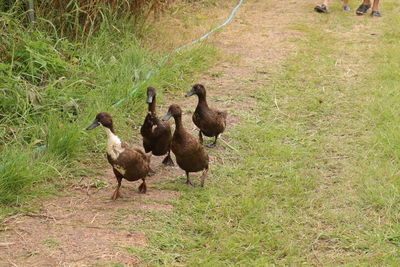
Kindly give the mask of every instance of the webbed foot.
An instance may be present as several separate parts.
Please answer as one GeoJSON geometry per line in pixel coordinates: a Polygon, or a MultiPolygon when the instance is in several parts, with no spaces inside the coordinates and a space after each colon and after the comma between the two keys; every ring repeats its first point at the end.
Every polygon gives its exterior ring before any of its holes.
{"type": "Polygon", "coordinates": [[[169,166],[173,166],[175,165],[170,155],[167,155],[162,162],[164,165],[169,166]]]}

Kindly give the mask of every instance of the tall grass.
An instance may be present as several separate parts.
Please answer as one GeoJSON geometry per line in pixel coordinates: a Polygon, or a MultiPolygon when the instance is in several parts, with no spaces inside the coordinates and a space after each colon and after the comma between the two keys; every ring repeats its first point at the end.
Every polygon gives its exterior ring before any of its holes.
{"type": "MultiPolygon", "coordinates": [[[[57,182],[54,178],[67,177],[70,172],[84,168],[80,162],[89,157],[88,153],[99,150],[105,139],[100,132],[89,135],[83,130],[98,112],[107,111],[114,115],[119,133],[128,141],[136,134],[131,128],[140,124],[145,111],[143,97],[145,88],[150,84],[164,91],[172,92],[187,87],[193,78],[190,74],[207,68],[209,55],[215,55],[215,49],[207,46],[200,46],[181,52],[162,65],[158,65],[162,55],[141,47],[140,42],[130,30],[118,25],[127,22],[123,20],[114,22],[119,31],[105,25],[101,31],[82,42],[72,42],[65,38],[60,38],[53,32],[44,32],[42,27],[24,27],[20,18],[3,12],[0,18],[0,39],[5,40],[0,45],[0,145],[1,152],[0,159],[0,205],[16,203],[31,198],[38,191],[29,192],[32,187],[37,188],[40,184],[57,182]],[[148,70],[158,68],[149,81],[143,82],[148,70]],[[121,105],[112,108],[112,104],[123,98],[127,100],[121,105]],[[132,96],[133,87],[140,87],[132,96]],[[130,119],[130,125],[125,123],[126,119],[130,119]]],[[[130,27],[135,25],[132,21],[130,27]]]]}
{"type": "MultiPolygon", "coordinates": [[[[67,37],[74,40],[80,40],[96,33],[103,29],[105,25],[109,26],[113,25],[120,20],[133,20],[136,26],[141,25],[153,14],[157,17],[174,2],[182,2],[182,0],[88,0],[70,0],[66,1],[62,0],[45,0],[41,1],[36,1],[34,11],[39,21],[49,22],[41,25],[45,27],[50,31],[55,29],[61,37],[67,37]]],[[[20,13],[27,10],[27,1],[13,0],[3,0],[4,2],[0,3],[0,11],[16,12],[20,13]]]]}

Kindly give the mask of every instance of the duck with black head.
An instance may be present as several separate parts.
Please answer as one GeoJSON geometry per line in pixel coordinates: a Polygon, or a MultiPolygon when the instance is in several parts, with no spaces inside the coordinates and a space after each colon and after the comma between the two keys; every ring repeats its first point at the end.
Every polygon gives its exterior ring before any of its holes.
{"type": "Polygon", "coordinates": [[[99,126],[103,126],[107,134],[107,157],[108,161],[112,167],[118,183],[117,187],[111,198],[114,200],[122,196],[120,192],[121,183],[123,178],[129,181],[134,181],[142,179],[142,183],[138,188],[140,193],[146,193],[147,188],[145,179],[150,170],[150,161],[151,153],[147,154],[139,149],[131,148],[117,136],[114,130],[112,118],[110,114],[106,112],[102,112],[97,114],[95,119],[91,125],[86,128],[86,130],[91,130],[99,126]]]}
{"type": "Polygon", "coordinates": [[[227,112],[214,109],[210,108],[207,103],[205,87],[201,84],[195,84],[189,92],[184,96],[189,97],[193,95],[198,95],[198,103],[194,113],[193,114],[192,119],[194,123],[199,129],[199,139],[202,144],[203,142],[203,134],[208,137],[213,137],[215,138],[214,142],[207,147],[215,147],[218,138],[221,133],[223,133],[226,127],[227,112]]]}
{"type": "Polygon", "coordinates": [[[172,152],[175,154],[178,166],[186,172],[187,179],[186,184],[193,185],[190,179],[189,174],[191,172],[196,172],[203,171],[201,178],[201,186],[204,186],[204,182],[208,172],[209,166],[209,158],[207,153],[204,148],[200,143],[199,140],[186,131],[183,125],[182,120],[182,111],[179,106],[174,104],[170,106],[167,114],[163,118],[164,121],[166,121],[173,117],[175,121],[175,129],[172,140],[171,145],[172,152]]]}
{"type": "Polygon", "coordinates": [[[161,156],[167,154],[165,158],[162,163],[168,166],[173,166],[174,164],[170,155],[170,146],[172,138],[172,134],[169,122],[160,120],[156,114],[156,89],[153,87],[147,87],[147,95],[148,113],[146,116],[143,124],[140,131],[143,138],[143,146],[146,153],[152,152],[152,155],[161,156]]]}

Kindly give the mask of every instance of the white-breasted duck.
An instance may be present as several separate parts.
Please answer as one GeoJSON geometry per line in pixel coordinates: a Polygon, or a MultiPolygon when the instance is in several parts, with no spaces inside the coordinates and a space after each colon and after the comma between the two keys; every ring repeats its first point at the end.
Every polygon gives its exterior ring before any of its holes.
{"type": "Polygon", "coordinates": [[[171,158],[170,153],[170,147],[172,138],[172,134],[171,129],[169,122],[160,120],[156,114],[156,89],[153,87],[147,87],[147,95],[148,113],[146,116],[143,124],[140,131],[143,138],[143,146],[146,153],[152,152],[152,155],[161,156],[167,154],[165,158],[162,162],[164,165],[173,166],[174,164],[171,158]]]}
{"type": "Polygon", "coordinates": [[[201,186],[204,186],[204,182],[208,172],[209,166],[209,158],[207,153],[203,146],[200,144],[199,140],[186,131],[182,123],[182,111],[179,106],[174,104],[170,106],[167,114],[163,118],[164,121],[166,121],[173,117],[175,121],[175,129],[172,140],[171,145],[172,152],[175,154],[178,166],[186,172],[187,179],[186,183],[189,185],[193,185],[189,177],[189,172],[196,172],[203,171],[201,178],[201,186]]]}
{"type": "Polygon", "coordinates": [[[86,130],[91,130],[99,126],[103,126],[107,134],[107,157],[108,161],[112,167],[118,183],[117,187],[111,198],[114,200],[122,196],[119,191],[121,184],[123,178],[129,181],[134,181],[142,179],[142,183],[138,188],[140,193],[146,193],[147,188],[145,179],[150,170],[150,161],[151,153],[147,154],[141,150],[136,148],[131,148],[116,135],[113,126],[112,116],[106,112],[102,112],[97,114],[95,119],[91,125],[86,128],[86,130]]]}
{"type": "Polygon", "coordinates": [[[200,84],[195,84],[189,92],[184,96],[189,97],[193,95],[198,95],[198,104],[193,114],[192,119],[194,123],[199,129],[199,138],[201,143],[203,143],[203,135],[210,137],[215,137],[214,142],[207,147],[215,147],[218,138],[221,133],[223,133],[226,127],[227,111],[220,111],[209,107],[207,102],[206,95],[206,91],[204,86],[200,84]]]}

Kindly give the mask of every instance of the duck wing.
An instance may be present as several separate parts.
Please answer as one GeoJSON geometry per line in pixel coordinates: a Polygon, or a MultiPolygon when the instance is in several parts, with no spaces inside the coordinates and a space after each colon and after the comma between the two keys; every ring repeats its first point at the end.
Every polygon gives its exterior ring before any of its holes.
{"type": "Polygon", "coordinates": [[[199,142],[197,138],[186,132],[178,137],[174,135],[171,147],[176,157],[176,160],[179,166],[184,170],[190,172],[195,172],[200,171],[208,167],[209,158],[207,153],[203,146],[199,142]]]}
{"type": "Polygon", "coordinates": [[[196,126],[201,130],[203,134],[210,137],[215,136],[221,133],[225,130],[226,124],[227,112],[209,108],[207,107],[203,107],[197,110],[193,115],[193,121],[196,126]]]}
{"type": "Polygon", "coordinates": [[[133,148],[133,149],[129,148],[122,152],[119,156],[113,165],[113,168],[120,172],[127,180],[132,181],[146,177],[150,169],[149,162],[149,158],[144,152],[139,149],[133,148]]]}

